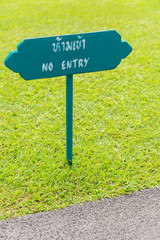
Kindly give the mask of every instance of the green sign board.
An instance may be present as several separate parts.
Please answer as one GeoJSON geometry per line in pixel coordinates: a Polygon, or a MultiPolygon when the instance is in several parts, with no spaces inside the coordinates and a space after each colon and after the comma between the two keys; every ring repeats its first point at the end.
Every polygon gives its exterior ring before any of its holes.
{"type": "Polygon", "coordinates": [[[115,69],[120,64],[121,60],[127,57],[131,53],[132,49],[130,45],[126,41],[122,40],[120,35],[114,30],[104,31],[60,36],[39,38],[26,39],[19,43],[16,50],[11,52],[6,58],[4,62],[7,67],[13,71],[20,74],[21,77],[26,80],[49,78],[66,75],[67,83],[66,88],[67,114],[66,112],[67,122],[67,159],[71,166],[72,160],[72,135],[73,125],[72,121],[73,101],[73,74],[101,71],[115,69]]]}
{"type": "Polygon", "coordinates": [[[123,58],[127,57],[132,50],[131,46],[125,41],[121,41],[121,37],[116,31],[112,30],[110,31],[106,31],[89,33],[69,35],[50,37],[30,39],[26,39],[19,44],[18,45],[17,50],[10,53],[5,60],[5,65],[13,71],[20,74],[20,76],[26,80],[46,78],[61,76],[65,75],[99,71],[108,70],[116,68],[120,63],[123,58]]]}

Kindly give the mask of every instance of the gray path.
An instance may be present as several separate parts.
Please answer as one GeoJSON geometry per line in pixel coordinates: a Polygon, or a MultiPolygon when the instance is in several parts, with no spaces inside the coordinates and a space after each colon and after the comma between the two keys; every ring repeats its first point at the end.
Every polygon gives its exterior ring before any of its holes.
{"type": "Polygon", "coordinates": [[[160,240],[160,188],[154,188],[156,189],[146,190],[129,195],[112,199],[106,199],[102,201],[85,203],[81,205],[76,205],[72,207],[41,213],[24,216],[0,222],[0,239],[3,240],[45,240],[94,240],[92,239],[101,240],[137,240],[160,240]]]}

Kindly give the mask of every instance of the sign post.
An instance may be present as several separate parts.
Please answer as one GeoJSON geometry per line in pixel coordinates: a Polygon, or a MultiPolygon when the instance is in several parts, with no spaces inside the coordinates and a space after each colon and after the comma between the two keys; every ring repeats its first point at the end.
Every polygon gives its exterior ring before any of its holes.
{"type": "Polygon", "coordinates": [[[66,158],[70,166],[72,165],[72,158],[73,134],[73,75],[71,74],[66,76],[66,158]]]}
{"type": "Polygon", "coordinates": [[[4,62],[7,67],[20,75],[23,79],[28,80],[57,77],[58,76],[66,76],[66,157],[70,166],[72,165],[72,150],[73,128],[73,74],[101,71],[115,69],[120,64],[121,60],[127,57],[132,52],[132,48],[126,41],[122,40],[120,35],[114,30],[107,31],[104,31],[69,35],[50,37],[26,39],[19,43],[16,50],[11,52],[6,58],[4,62]]]}

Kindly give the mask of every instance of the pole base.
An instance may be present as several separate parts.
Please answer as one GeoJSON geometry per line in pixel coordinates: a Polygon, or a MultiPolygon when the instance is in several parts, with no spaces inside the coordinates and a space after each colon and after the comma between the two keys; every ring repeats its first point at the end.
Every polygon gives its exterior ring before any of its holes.
{"type": "Polygon", "coordinates": [[[69,166],[72,166],[72,160],[69,160],[67,159],[69,166]]]}

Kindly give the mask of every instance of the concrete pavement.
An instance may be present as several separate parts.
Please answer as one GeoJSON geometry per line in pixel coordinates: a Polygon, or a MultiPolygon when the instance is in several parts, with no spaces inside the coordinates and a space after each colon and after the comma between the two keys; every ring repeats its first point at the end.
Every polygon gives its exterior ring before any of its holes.
{"type": "Polygon", "coordinates": [[[145,190],[113,199],[111,198],[96,202],[89,202],[82,204],[69,207],[63,209],[29,215],[3,221],[0,222],[0,240],[95,240],[137,240],[160,240],[160,188],[155,188],[150,190],[145,190]]]}

